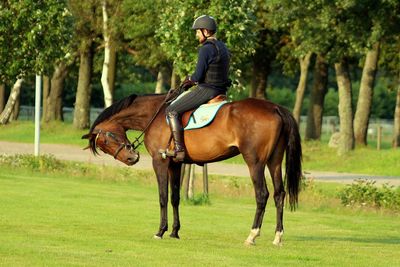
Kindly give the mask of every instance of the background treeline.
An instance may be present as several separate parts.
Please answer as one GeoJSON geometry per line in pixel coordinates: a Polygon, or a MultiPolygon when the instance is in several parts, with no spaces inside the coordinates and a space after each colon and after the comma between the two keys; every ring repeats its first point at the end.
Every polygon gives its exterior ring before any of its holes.
{"type": "Polygon", "coordinates": [[[43,74],[43,121],[63,120],[62,106],[71,106],[75,108],[73,123],[76,128],[87,128],[90,124],[90,107],[107,107],[114,101],[133,93],[163,92],[179,85],[180,79],[194,70],[198,44],[193,31],[189,29],[194,19],[201,14],[209,14],[215,17],[218,23],[218,38],[226,42],[232,53],[231,77],[234,82],[228,93],[232,99],[251,97],[266,98],[286,106],[293,111],[295,118],[299,121],[300,114],[307,115],[304,140],[317,140],[321,138],[322,115],[338,115],[340,119],[340,136],[339,153],[344,153],[355,148],[356,144],[363,146],[367,144],[367,131],[370,117],[394,119],[393,146],[397,148],[400,144],[400,6],[399,0],[346,0],[342,1],[318,0],[295,1],[207,0],[150,0],[142,1],[114,0],[62,1],[56,0],[38,1],[23,0],[19,1],[1,1],[0,7],[0,123],[6,123],[18,116],[19,104],[33,105],[34,74],[43,74]]]}

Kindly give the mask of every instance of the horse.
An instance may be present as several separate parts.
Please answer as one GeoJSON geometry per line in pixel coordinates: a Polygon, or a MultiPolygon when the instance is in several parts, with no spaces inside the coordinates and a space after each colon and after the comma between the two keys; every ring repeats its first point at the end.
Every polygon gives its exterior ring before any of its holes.
{"type": "Polygon", "coordinates": [[[159,229],[154,237],[160,239],[168,229],[167,210],[168,198],[168,182],[171,190],[171,202],[173,209],[173,224],[170,237],[179,238],[180,223],[179,214],[180,192],[180,178],[182,163],[202,165],[208,163],[225,160],[241,153],[248,167],[254,188],[256,201],[256,210],[252,227],[244,244],[255,245],[255,239],[259,237],[269,193],[265,178],[265,167],[267,166],[273,183],[274,191],[273,196],[276,208],[276,222],[275,237],[272,243],[278,246],[282,244],[284,199],[287,191],[289,196],[289,203],[292,210],[297,207],[302,174],[301,163],[302,152],[300,135],[297,123],[291,113],[285,108],[269,101],[252,98],[227,103],[221,107],[211,124],[203,128],[184,131],[184,140],[186,147],[186,157],[184,162],[176,162],[171,158],[166,158],[159,152],[160,148],[166,148],[171,140],[171,133],[166,120],[166,94],[137,95],[133,94],[109,106],[99,115],[92,125],[88,134],[81,137],[90,141],[88,146],[94,154],[98,154],[97,148],[128,165],[134,165],[139,159],[139,154],[136,150],[137,146],[144,142],[145,147],[152,158],[152,165],[157,178],[159,195],[160,215],[160,222],[159,229]],[[126,130],[135,130],[142,131],[143,139],[140,143],[137,138],[133,144],[127,139],[126,130]],[[282,179],[282,164],[286,152],[285,180],[282,179]]]}

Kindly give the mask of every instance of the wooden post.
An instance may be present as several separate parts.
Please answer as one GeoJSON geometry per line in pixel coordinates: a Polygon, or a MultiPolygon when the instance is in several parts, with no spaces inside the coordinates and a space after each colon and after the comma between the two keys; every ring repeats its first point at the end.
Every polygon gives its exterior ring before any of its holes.
{"type": "Polygon", "coordinates": [[[208,171],[207,164],[204,164],[203,167],[203,194],[206,196],[208,196],[208,171]]]}
{"type": "Polygon", "coordinates": [[[380,150],[381,148],[382,132],[382,126],[378,125],[377,130],[377,150],[380,150]]]}
{"type": "Polygon", "coordinates": [[[189,176],[190,180],[189,178],[188,196],[190,200],[191,199],[194,197],[194,179],[196,175],[195,167],[194,163],[192,167],[191,169],[192,169],[189,176]]]}
{"type": "Polygon", "coordinates": [[[190,175],[191,169],[191,164],[185,164],[185,170],[183,176],[182,181],[184,185],[184,199],[186,200],[190,197],[188,196],[189,190],[190,175]]]}
{"type": "Polygon", "coordinates": [[[180,188],[182,188],[184,179],[185,177],[186,164],[183,163],[181,167],[180,180],[180,188]]]}

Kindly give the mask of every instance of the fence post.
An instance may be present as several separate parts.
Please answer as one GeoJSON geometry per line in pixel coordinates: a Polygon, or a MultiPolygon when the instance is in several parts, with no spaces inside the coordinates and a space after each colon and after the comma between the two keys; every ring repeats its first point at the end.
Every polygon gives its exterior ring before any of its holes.
{"type": "Polygon", "coordinates": [[[203,194],[206,196],[208,196],[208,171],[207,164],[204,164],[203,167],[203,194]]]}
{"type": "Polygon", "coordinates": [[[382,133],[382,126],[380,125],[378,125],[377,130],[377,150],[380,150],[381,149],[382,133]]]}
{"type": "Polygon", "coordinates": [[[184,194],[183,198],[186,200],[188,199],[189,185],[190,180],[191,164],[183,164],[185,165],[183,174],[182,181],[184,189],[184,194]]]}
{"type": "Polygon", "coordinates": [[[191,171],[189,176],[188,189],[188,198],[191,199],[194,197],[194,187],[195,171],[195,166],[196,165],[192,164],[191,171]]]}

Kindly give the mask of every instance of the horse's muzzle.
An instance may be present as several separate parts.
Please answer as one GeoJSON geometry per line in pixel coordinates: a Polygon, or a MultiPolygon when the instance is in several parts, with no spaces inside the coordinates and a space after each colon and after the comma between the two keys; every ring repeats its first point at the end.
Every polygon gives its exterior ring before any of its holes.
{"type": "Polygon", "coordinates": [[[139,161],[140,157],[139,153],[135,153],[135,154],[131,156],[126,159],[126,164],[130,166],[134,165],[135,164],[139,161]]]}

